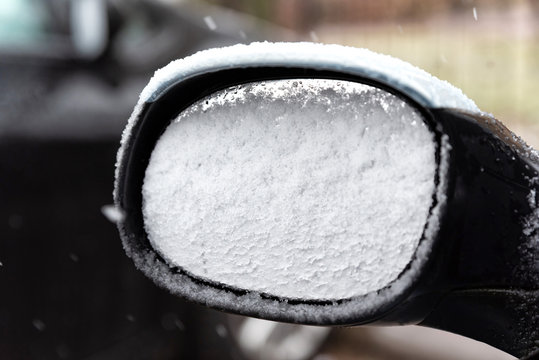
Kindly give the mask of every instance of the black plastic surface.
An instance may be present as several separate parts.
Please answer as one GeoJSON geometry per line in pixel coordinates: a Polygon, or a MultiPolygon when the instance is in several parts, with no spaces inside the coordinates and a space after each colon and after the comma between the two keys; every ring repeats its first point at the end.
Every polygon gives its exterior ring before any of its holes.
{"type": "Polygon", "coordinates": [[[537,195],[539,188],[537,177],[538,161],[525,145],[517,140],[503,125],[492,118],[468,114],[448,109],[432,109],[432,113],[449,137],[451,148],[447,193],[448,205],[435,247],[421,281],[417,285],[412,295],[384,320],[397,323],[418,323],[458,333],[490,344],[516,356],[524,356],[536,350],[539,345],[539,260],[537,242],[537,229],[531,232],[526,231],[528,220],[539,222],[534,212],[532,194],[537,195]]]}

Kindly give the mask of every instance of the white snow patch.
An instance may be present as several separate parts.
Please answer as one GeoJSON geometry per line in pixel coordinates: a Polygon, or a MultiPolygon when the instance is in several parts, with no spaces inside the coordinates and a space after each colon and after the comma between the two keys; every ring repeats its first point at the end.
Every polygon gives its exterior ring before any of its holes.
{"type": "Polygon", "coordinates": [[[205,18],[204,16],[204,21],[207,26],[210,30],[215,31],[217,28],[217,26],[214,20],[211,16],[206,16],[205,18]]]}
{"type": "Polygon", "coordinates": [[[104,216],[111,222],[114,223],[118,223],[123,221],[125,217],[125,214],[123,210],[118,207],[114,205],[110,204],[111,205],[105,205],[101,207],[101,211],[104,216]]]}
{"type": "Polygon", "coordinates": [[[9,216],[8,223],[11,229],[17,230],[21,228],[23,224],[23,218],[21,215],[17,214],[13,214],[9,216]]]}
{"type": "Polygon", "coordinates": [[[243,289],[254,290],[281,297],[321,300],[350,298],[379,290],[397,278],[413,257],[425,227],[435,188],[436,150],[433,136],[416,110],[395,96],[367,85],[336,80],[298,79],[265,82],[232,87],[201,100],[182,113],[166,130],[156,145],[147,169],[143,189],[143,211],[146,230],[152,245],[170,265],[180,267],[195,276],[243,289]]]}

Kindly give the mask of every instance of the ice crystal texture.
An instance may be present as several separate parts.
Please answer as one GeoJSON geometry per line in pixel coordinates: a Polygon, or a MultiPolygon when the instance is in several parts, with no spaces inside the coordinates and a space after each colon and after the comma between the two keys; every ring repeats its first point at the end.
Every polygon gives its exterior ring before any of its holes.
{"type": "Polygon", "coordinates": [[[196,277],[237,288],[256,291],[280,297],[320,300],[349,298],[379,290],[397,278],[411,260],[424,230],[435,190],[436,148],[433,136],[417,110],[399,98],[385,91],[366,85],[336,80],[308,79],[290,79],[248,84],[225,89],[195,103],[170,124],[156,145],[146,172],[143,188],[143,211],[145,227],[151,244],[170,266],[178,267],[196,277]]]}

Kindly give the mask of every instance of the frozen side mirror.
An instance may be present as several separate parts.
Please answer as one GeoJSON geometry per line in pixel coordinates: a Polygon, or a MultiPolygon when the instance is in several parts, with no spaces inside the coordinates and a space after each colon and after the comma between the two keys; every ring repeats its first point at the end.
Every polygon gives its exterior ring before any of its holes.
{"type": "Polygon", "coordinates": [[[125,215],[118,225],[125,249],[138,268],[159,285],[184,298],[219,309],[267,319],[317,325],[366,324],[421,324],[448,330],[489,343],[516,356],[526,356],[537,350],[539,271],[538,261],[538,155],[498,121],[482,112],[457,89],[404,62],[364,50],[307,43],[285,44],[262,43],[205,51],[176,62],[159,71],[144,90],[125,131],[118,157],[114,203],[125,215]]]}

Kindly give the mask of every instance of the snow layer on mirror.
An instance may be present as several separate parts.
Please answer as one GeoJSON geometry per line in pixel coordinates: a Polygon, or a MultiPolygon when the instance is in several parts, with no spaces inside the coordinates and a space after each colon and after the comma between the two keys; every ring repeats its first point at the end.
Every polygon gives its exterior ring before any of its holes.
{"type": "Polygon", "coordinates": [[[412,259],[425,228],[435,190],[436,148],[433,136],[416,110],[394,95],[366,85],[334,80],[304,79],[271,81],[233,87],[219,92],[194,104],[180,115],[165,131],[153,151],[143,186],[143,211],[145,226],[151,244],[170,266],[178,267],[198,278],[279,297],[312,300],[345,299],[370,293],[385,287],[399,276],[412,259]]]}

